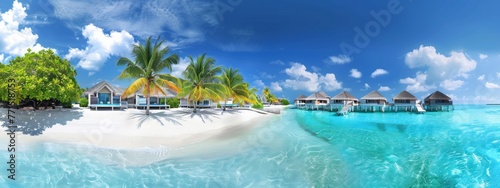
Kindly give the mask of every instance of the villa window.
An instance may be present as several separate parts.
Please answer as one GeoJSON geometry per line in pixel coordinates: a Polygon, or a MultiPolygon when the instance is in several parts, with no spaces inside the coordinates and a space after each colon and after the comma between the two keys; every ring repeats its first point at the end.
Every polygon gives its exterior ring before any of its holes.
{"type": "Polygon", "coordinates": [[[120,97],[122,96],[113,96],[113,104],[120,104],[120,97]]]}
{"type": "Polygon", "coordinates": [[[109,93],[98,93],[98,103],[101,104],[108,104],[109,101],[109,103],[111,102],[110,99],[111,94],[109,93]]]}

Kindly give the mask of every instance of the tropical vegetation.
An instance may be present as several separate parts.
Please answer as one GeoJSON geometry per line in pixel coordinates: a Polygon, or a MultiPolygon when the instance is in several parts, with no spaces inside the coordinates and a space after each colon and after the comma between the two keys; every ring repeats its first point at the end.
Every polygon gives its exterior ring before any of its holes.
{"type": "Polygon", "coordinates": [[[268,87],[265,87],[262,92],[263,97],[267,100],[266,101],[272,104],[277,103],[279,102],[278,98],[276,98],[274,94],[273,95],[268,87]]]}
{"type": "Polygon", "coordinates": [[[232,98],[233,102],[240,103],[249,102],[249,103],[253,102],[250,98],[250,94],[248,86],[248,84],[244,82],[243,77],[239,72],[238,69],[229,68],[225,68],[222,74],[219,78],[221,83],[224,88],[223,92],[224,100],[223,110],[225,111],[227,106],[226,101],[230,98],[232,98]]]}
{"type": "Polygon", "coordinates": [[[206,56],[206,53],[194,59],[193,57],[189,57],[190,62],[183,74],[185,80],[181,81],[182,88],[178,96],[187,98],[189,103],[191,102],[194,104],[193,111],[196,114],[197,103],[205,99],[209,99],[213,101],[221,101],[224,97],[224,91],[225,89],[223,85],[219,83],[220,77],[219,79],[218,75],[222,70],[222,66],[215,66],[215,59],[206,56]]]}
{"type": "Polygon", "coordinates": [[[158,38],[153,44],[150,36],[144,45],[139,44],[134,46],[132,53],[135,58],[133,61],[125,57],[120,58],[117,63],[118,66],[124,66],[126,67],[118,77],[121,79],[130,79],[132,78],[137,79],[122,93],[122,99],[142,89],[142,92],[146,99],[146,115],[150,115],[150,94],[161,94],[166,95],[164,88],[179,92],[178,86],[176,85],[177,79],[169,74],[161,72],[166,69],[171,72],[172,70],[172,65],[178,64],[179,58],[177,54],[169,54],[170,51],[168,46],[162,47],[163,41],[158,38]]]}
{"type": "Polygon", "coordinates": [[[9,64],[0,66],[0,101],[14,100],[12,102],[20,107],[27,106],[31,106],[37,109],[43,106],[46,108],[61,105],[67,107],[71,107],[71,103],[79,99],[79,95],[84,91],[79,87],[75,78],[77,74],[76,71],[69,61],[61,58],[51,50],[42,50],[38,52],[34,52],[29,49],[23,56],[19,56],[9,62],[9,64]],[[15,85],[14,89],[15,99],[8,99],[7,88],[7,81],[10,77],[15,80],[15,85]]]}

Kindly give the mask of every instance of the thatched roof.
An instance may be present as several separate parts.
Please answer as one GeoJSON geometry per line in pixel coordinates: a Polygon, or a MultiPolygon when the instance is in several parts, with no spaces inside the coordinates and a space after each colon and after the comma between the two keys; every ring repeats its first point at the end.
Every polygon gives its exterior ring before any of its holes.
{"type": "Polygon", "coordinates": [[[110,89],[113,93],[118,94],[122,94],[124,90],[124,89],[117,87],[112,85],[106,81],[102,81],[90,88],[85,91],[84,94],[85,95],[91,94],[99,91],[103,88],[106,87],[110,89]]]}
{"type": "Polygon", "coordinates": [[[358,99],[351,94],[346,91],[344,91],[340,93],[332,98],[332,100],[352,100],[357,101],[358,99]]]}
{"type": "Polygon", "coordinates": [[[431,94],[427,97],[426,96],[425,100],[447,100],[451,101],[451,98],[439,91],[437,91],[431,94]]]}
{"type": "Polygon", "coordinates": [[[375,90],[373,91],[361,98],[363,100],[383,100],[387,101],[387,99],[381,95],[378,91],[375,90]]]}
{"type": "Polygon", "coordinates": [[[403,91],[394,97],[393,100],[418,100],[414,95],[410,93],[405,90],[403,91]]]}
{"type": "Polygon", "coordinates": [[[304,95],[300,95],[294,100],[306,100],[307,97],[304,95]]]}
{"type": "Polygon", "coordinates": [[[314,93],[307,97],[306,100],[328,100],[331,98],[324,92],[317,92],[315,93],[314,93]]]}

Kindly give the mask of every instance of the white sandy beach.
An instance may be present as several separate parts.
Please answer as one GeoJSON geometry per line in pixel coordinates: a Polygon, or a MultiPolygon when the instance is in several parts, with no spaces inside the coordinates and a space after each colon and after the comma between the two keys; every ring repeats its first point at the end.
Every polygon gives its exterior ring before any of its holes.
{"type": "MultiPolygon", "coordinates": [[[[152,110],[150,116],[146,116],[144,110],[131,109],[114,111],[104,110],[97,111],[81,108],[76,108],[65,110],[50,110],[28,111],[16,110],[16,124],[20,124],[17,136],[17,144],[28,145],[43,142],[72,143],[91,145],[107,148],[124,149],[151,147],[179,147],[201,142],[212,139],[226,139],[243,134],[259,124],[258,122],[274,116],[274,114],[263,114],[248,110],[229,109],[225,112],[220,109],[203,109],[193,114],[191,109],[152,110]]],[[[0,109],[3,117],[0,122],[6,130],[6,109],[0,109]]],[[[3,134],[0,139],[4,143],[8,142],[7,134],[3,134]]],[[[270,108],[283,108],[282,105],[270,108]]]]}

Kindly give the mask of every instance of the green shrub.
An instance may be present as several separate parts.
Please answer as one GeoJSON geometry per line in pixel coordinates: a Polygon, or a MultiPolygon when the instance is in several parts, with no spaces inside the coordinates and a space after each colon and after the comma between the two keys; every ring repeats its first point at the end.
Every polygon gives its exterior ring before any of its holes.
{"type": "Polygon", "coordinates": [[[88,99],[86,98],[81,98],[79,102],[80,103],[80,107],[88,107],[88,99]]]}
{"type": "MultiPolygon", "coordinates": [[[[175,97],[176,98],[167,98],[166,101],[167,105],[170,105],[170,108],[178,108],[180,104],[180,100],[179,99],[175,97]]],[[[165,104],[165,99],[163,98],[160,99],[160,104],[165,104]]]]}
{"type": "Polygon", "coordinates": [[[64,108],[72,108],[72,102],[63,102],[61,103],[63,107],[64,108]]]}
{"type": "Polygon", "coordinates": [[[217,107],[218,108],[222,108],[220,104],[218,102],[217,107]]]}
{"type": "Polygon", "coordinates": [[[259,109],[263,109],[263,105],[260,103],[255,103],[257,104],[253,104],[252,107],[252,108],[259,109]]]}
{"type": "Polygon", "coordinates": [[[289,105],[290,104],[288,100],[284,99],[282,101],[281,99],[281,104],[284,105],[289,105]]]}

